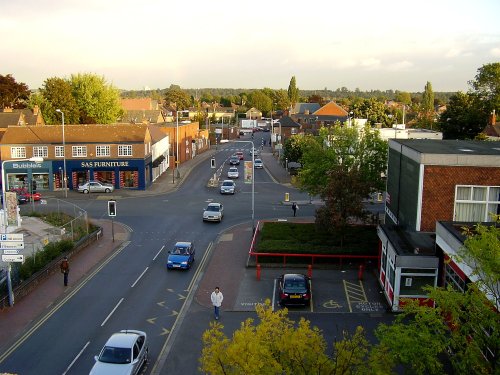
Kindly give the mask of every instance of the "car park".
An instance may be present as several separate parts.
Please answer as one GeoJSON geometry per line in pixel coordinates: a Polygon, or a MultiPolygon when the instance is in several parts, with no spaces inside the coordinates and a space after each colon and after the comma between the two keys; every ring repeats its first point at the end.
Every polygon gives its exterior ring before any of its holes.
{"type": "Polygon", "coordinates": [[[283,306],[288,305],[309,305],[311,300],[310,278],[305,275],[301,274],[283,274],[278,278],[278,282],[279,304],[283,306]]]}
{"type": "Polygon", "coordinates": [[[254,162],[254,168],[258,169],[262,169],[263,167],[263,163],[261,159],[255,159],[254,162]]]}
{"type": "Polygon", "coordinates": [[[229,162],[230,165],[240,165],[240,160],[238,156],[234,155],[230,157],[229,162]]]}
{"type": "Polygon", "coordinates": [[[79,186],[78,187],[78,191],[83,193],[86,194],[93,192],[104,193],[109,193],[114,191],[114,186],[111,184],[106,183],[99,181],[89,181],[79,186]]]}
{"type": "Polygon", "coordinates": [[[195,259],[195,250],[193,242],[177,242],[172,250],[168,252],[167,263],[167,269],[189,269],[194,261],[195,259]]]}
{"type": "Polygon", "coordinates": [[[147,335],[145,332],[136,330],[121,330],[110,337],[102,349],[99,355],[94,357],[96,362],[91,370],[90,375],[99,375],[103,374],[110,375],[116,374],[131,375],[135,375],[141,373],[143,366],[148,362],[148,346],[147,335]]]}
{"type": "Polygon", "coordinates": [[[212,221],[221,222],[223,217],[223,205],[220,203],[209,203],[203,213],[203,221],[212,221]]]}
{"type": "Polygon", "coordinates": [[[237,151],[235,154],[236,157],[237,155],[240,160],[244,160],[244,153],[241,151],[237,151]]]}
{"type": "Polygon", "coordinates": [[[234,181],[230,180],[224,180],[221,185],[220,188],[220,193],[223,194],[234,194],[235,192],[236,185],[235,185],[234,181]]]}
{"type": "Polygon", "coordinates": [[[228,170],[227,177],[230,178],[235,178],[235,179],[239,178],[239,172],[237,167],[230,167],[228,170]]]}

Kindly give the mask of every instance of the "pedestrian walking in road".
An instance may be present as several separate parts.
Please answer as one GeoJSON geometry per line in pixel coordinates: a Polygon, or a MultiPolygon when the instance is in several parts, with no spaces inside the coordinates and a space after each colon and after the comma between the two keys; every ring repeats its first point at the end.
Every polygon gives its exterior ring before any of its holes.
{"type": "Polygon", "coordinates": [[[215,320],[218,320],[220,316],[220,309],[223,299],[223,295],[220,291],[219,287],[215,287],[215,290],[212,292],[211,297],[211,301],[214,307],[214,310],[215,320]]]}
{"type": "Polygon", "coordinates": [[[68,276],[70,268],[69,265],[68,258],[65,256],[61,262],[60,265],[60,269],[64,276],[64,286],[67,286],[68,284],[68,276]]]}
{"type": "Polygon", "coordinates": [[[298,209],[299,208],[297,204],[295,203],[297,202],[293,202],[292,205],[293,214],[294,218],[296,216],[296,212],[298,209]]]}

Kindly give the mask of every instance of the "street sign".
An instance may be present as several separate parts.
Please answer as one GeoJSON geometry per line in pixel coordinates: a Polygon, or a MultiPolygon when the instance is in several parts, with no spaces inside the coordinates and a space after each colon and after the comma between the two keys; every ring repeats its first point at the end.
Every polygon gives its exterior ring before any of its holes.
{"type": "Polygon", "coordinates": [[[19,250],[11,250],[5,249],[7,250],[3,250],[3,254],[8,255],[15,255],[19,254],[19,250]]]}
{"type": "Polygon", "coordinates": [[[20,254],[21,255],[2,255],[2,261],[5,262],[24,262],[24,255],[20,254]]]}
{"type": "Polygon", "coordinates": [[[24,249],[24,242],[22,241],[1,241],[0,244],[0,249],[24,249]]]}
{"type": "Polygon", "coordinates": [[[0,234],[0,241],[23,241],[24,239],[24,234],[20,233],[12,233],[10,234],[0,234]]]}

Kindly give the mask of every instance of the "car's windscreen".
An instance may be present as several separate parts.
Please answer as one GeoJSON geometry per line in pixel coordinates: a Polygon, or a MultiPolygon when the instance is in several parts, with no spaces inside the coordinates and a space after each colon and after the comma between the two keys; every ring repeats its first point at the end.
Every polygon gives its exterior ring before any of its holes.
{"type": "Polygon", "coordinates": [[[296,291],[298,292],[306,290],[306,285],[304,281],[286,281],[285,284],[284,288],[288,291],[291,292],[296,291]]]}
{"type": "Polygon", "coordinates": [[[102,352],[99,358],[99,361],[102,362],[120,364],[126,364],[131,362],[131,349],[129,348],[107,347],[105,347],[102,352]]]}
{"type": "Polygon", "coordinates": [[[208,206],[207,208],[207,212],[208,211],[218,212],[219,211],[219,207],[215,206],[208,206]]]}
{"type": "Polygon", "coordinates": [[[189,254],[189,249],[186,247],[175,247],[172,253],[173,254],[189,254]]]}
{"type": "Polygon", "coordinates": [[[233,186],[233,183],[231,182],[223,182],[223,186],[233,186]]]}

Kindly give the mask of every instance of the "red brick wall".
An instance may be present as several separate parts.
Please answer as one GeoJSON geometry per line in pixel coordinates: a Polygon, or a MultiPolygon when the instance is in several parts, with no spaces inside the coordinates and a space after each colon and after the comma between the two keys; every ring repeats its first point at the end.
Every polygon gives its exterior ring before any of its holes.
{"type": "Polygon", "coordinates": [[[469,185],[500,186],[500,167],[496,168],[490,167],[454,167],[432,166],[425,166],[421,218],[421,231],[435,231],[435,221],[449,221],[453,220],[455,189],[455,185],[469,185]]]}

